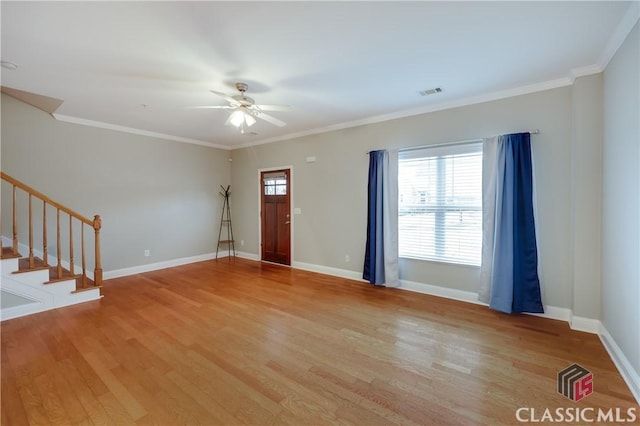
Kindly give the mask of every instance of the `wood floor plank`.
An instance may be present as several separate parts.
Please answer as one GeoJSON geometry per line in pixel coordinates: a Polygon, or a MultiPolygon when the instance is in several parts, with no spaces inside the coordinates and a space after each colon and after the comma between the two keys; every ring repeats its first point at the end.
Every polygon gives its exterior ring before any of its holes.
{"type": "Polygon", "coordinates": [[[40,375],[34,379],[35,384],[41,395],[44,410],[51,423],[55,425],[62,424],[71,424],[73,423],[69,417],[57,393],[56,388],[49,375],[40,375]]]}
{"type": "MultiPolygon", "coordinates": [[[[17,391],[18,385],[15,377],[18,371],[10,369],[3,369],[0,379],[1,383],[0,390],[0,399],[2,402],[1,418],[2,424],[13,424],[20,425],[29,423],[26,411],[24,407],[22,399],[17,391]]],[[[4,346],[0,348],[2,365],[9,365],[9,359],[4,346]]]]}
{"type": "Polygon", "coordinates": [[[99,400],[97,396],[93,394],[91,390],[87,385],[82,376],[76,368],[77,364],[68,359],[60,361],[58,367],[60,372],[68,383],[71,390],[66,393],[61,390],[60,395],[66,400],[78,401],[87,414],[92,424],[100,425],[109,424],[110,420],[108,415],[99,400]]]}
{"type": "MultiPolygon", "coordinates": [[[[12,391],[17,393],[22,401],[28,420],[28,424],[39,425],[46,425],[51,424],[46,412],[44,403],[42,397],[28,366],[18,367],[16,374],[16,388],[12,391]]],[[[4,408],[4,391],[3,394],[3,411],[9,407],[4,408]]]]}
{"type": "Polygon", "coordinates": [[[114,425],[129,425],[135,423],[134,419],[129,414],[126,408],[122,405],[114,394],[109,392],[101,395],[98,399],[108,416],[109,420],[101,424],[114,425]]]}
{"type": "Polygon", "coordinates": [[[112,395],[116,398],[125,409],[130,417],[134,420],[140,419],[147,414],[146,410],[136,399],[122,383],[94,352],[89,352],[83,355],[87,361],[109,390],[112,395]]]}
{"type": "Polygon", "coordinates": [[[515,411],[520,407],[532,407],[541,414],[545,408],[572,407],[636,409],[640,424],[640,410],[597,336],[571,330],[566,323],[528,315],[505,315],[481,306],[393,289],[374,287],[365,283],[241,259],[219,259],[105,281],[101,300],[0,323],[2,364],[1,424],[6,426],[51,424],[160,425],[195,424],[218,425],[312,425],[328,424],[361,425],[424,425],[428,424],[509,425],[516,424],[515,411]],[[556,391],[557,372],[576,362],[594,373],[594,393],[576,404],[556,391]]]}

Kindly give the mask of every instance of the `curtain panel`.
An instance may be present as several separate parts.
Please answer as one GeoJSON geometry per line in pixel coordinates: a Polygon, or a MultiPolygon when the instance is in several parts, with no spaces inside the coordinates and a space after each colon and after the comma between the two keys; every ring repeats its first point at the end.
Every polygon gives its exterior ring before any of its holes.
{"type": "Polygon", "coordinates": [[[529,132],[488,138],[483,141],[483,237],[481,283],[479,291],[479,299],[488,304],[493,309],[507,313],[529,312],[534,313],[543,313],[538,272],[538,260],[534,213],[534,200],[533,167],[529,132]]]}
{"type": "Polygon", "coordinates": [[[369,152],[367,231],[363,278],[373,284],[394,287],[399,286],[398,256],[398,226],[397,217],[398,213],[397,200],[397,151],[378,150],[369,152]]]}

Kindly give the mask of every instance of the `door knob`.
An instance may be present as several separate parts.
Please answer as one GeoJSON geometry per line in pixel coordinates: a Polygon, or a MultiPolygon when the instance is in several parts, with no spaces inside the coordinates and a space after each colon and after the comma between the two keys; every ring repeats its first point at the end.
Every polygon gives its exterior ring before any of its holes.
{"type": "Polygon", "coordinates": [[[290,224],[290,221],[286,221],[285,224],[290,224]]]}

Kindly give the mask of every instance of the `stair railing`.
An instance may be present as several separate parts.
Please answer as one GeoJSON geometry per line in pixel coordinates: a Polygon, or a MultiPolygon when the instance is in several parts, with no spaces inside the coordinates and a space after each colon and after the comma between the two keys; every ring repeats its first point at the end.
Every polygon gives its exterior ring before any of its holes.
{"type": "MultiPolygon", "coordinates": [[[[69,216],[69,271],[73,277],[74,274],[73,219],[81,222],[81,248],[82,288],[85,288],[88,279],[86,268],[85,241],[84,230],[86,225],[91,227],[95,234],[94,241],[95,245],[93,278],[95,286],[102,286],[102,272],[100,245],[100,232],[102,224],[100,216],[96,214],[92,220],[79,214],[65,206],[52,200],[40,192],[1,171],[0,173],[1,178],[12,185],[12,251],[15,256],[19,255],[17,208],[17,190],[21,189],[28,194],[28,230],[29,250],[28,259],[30,268],[35,268],[35,262],[33,236],[33,212],[32,201],[33,197],[40,199],[43,203],[42,217],[43,231],[43,267],[49,267],[48,259],[47,222],[46,217],[47,205],[54,207],[56,211],[56,222],[57,262],[56,269],[58,278],[62,278],[62,254],[61,231],[61,211],[69,216]]],[[[0,250],[3,250],[2,242],[0,238],[0,250]]]]}

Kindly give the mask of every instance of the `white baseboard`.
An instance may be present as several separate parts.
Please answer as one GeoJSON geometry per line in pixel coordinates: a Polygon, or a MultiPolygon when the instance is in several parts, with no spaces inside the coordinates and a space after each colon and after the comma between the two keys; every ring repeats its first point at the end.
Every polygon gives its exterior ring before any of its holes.
{"type": "Polygon", "coordinates": [[[325,266],[312,264],[301,262],[293,261],[291,266],[294,268],[328,275],[360,281],[364,281],[362,278],[362,272],[358,272],[325,266]]]}
{"type": "Polygon", "coordinates": [[[599,333],[599,337],[625,382],[638,403],[640,404],[640,375],[633,367],[627,358],[603,324],[600,324],[599,333]]]}
{"type": "Polygon", "coordinates": [[[479,301],[477,293],[433,285],[405,280],[400,280],[400,284],[399,289],[450,299],[471,303],[483,305],[487,305],[484,303],[479,301]]]}
{"type": "Polygon", "coordinates": [[[257,261],[260,261],[260,257],[256,254],[238,251],[236,251],[236,256],[245,259],[257,261]]]}
{"type": "MultiPolygon", "coordinates": [[[[436,296],[479,305],[488,306],[488,304],[483,302],[478,299],[478,293],[466,291],[411,281],[401,280],[400,289],[436,296]]],[[[572,329],[576,329],[582,331],[588,331],[597,335],[599,321],[586,318],[580,318],[581,321],[577,323],[580,327],[573,327],[572,318],[575,320],[578,317],[572,317],[572,313],[571,309],[557,307],[549,305],[544,306],[545,313],[539,314],[528,313],[526,314],[540,317],[569,322],[572,329]]]]}
{"type": "MultiPolygon", "coordinates": [[[[216,253],[209,253],[206,254],[182,258],[159,262],[114,270],[104,272],[103,277],[104,280],[126,276],[163,269],[199,262],[209,260],[216,259],[216,253]]],[[[223,253],[219,253],[217,258],[227,257],[228,253],[226,251],[223,253]]]]}
{"type": "Polygon", "coordinates": [[[576,316],[572,315],[572,316],[569,322],[571,328],[574,330],[586,332],[594,334],[599,334],[601,329],[602,325],[600,320],[576,316]]]}

